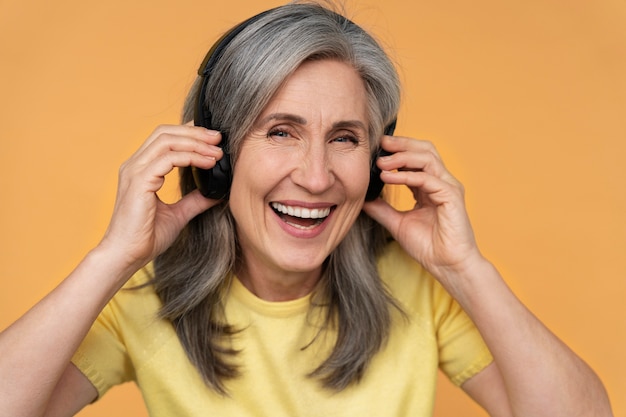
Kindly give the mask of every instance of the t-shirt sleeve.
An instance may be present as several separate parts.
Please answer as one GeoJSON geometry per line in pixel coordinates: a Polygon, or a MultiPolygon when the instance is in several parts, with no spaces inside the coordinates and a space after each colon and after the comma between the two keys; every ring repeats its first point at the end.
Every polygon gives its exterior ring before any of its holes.
{"type": "Polygon", "coordinates": [[[142,330],[152,323],[160,305],[156,294],[148,287],[144,286],[153,276],[152,264],[139,270],[109,302],[101,312],[72,358],[72,362],[89,380],[97,390],[99,397],[103,396],[111,387],[136,379],[135,364],[127,346],[146,346],[139,338],[142,330]]]}
{"type": "Polygon", "coordinates": [[[97,390],[99,398],[111,387],[134,379],[134,373],[132,365],[123,342],[116,315],[116,301],[114,297],[100,314],[73,357],[72,362],[90,381],[97,390]]]}
{"type": "Polygon", "coordinates": [[[379,269],[381,276],[393,295],[415,320],[423,320],[428,324],[425,328],[436,340],[438,366],[455,385],[459,386],[483,369],[493,361],[491,354],[474,324],[461,307],[433,276],[405,252],[398,243],[392,240],[379,260],[379,269]]]}
{"type": "Polygon", "coordinates": [[[435,283],[433,290],[434,316],[439,346],[439,367],[455,385],[459,386],[482,370],[493,361],[492,356],[475,326],[471,320],[457,302],[443,289],[439,283],[435,283]]]}

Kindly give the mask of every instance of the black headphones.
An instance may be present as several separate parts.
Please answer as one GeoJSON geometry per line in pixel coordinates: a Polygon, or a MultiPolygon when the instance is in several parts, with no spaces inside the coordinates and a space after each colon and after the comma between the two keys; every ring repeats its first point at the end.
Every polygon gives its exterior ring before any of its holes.
{"type": "MultiPolygon", "coordinates": [[[[248,19],[236,26],[220,38],[210,49],[199,68],[198,74],[201,78],[201,83],[195,103],[194,125],[212,129],[212,114],[206,102],[206,89],[210,75],[215,65],[221,57],[225,48],[239,33],[249,25],[255,22],[272,10],[270,9],[248,19]]],[[[212,169],[202,169],[192,166],[192,174],[196,186],[205,197],[213,199],[228,199],[232,180],[232,170],[230,154],[225,151],[228,141],[228,132],[221,132],[222,139],[219,145],[224,151],[223,156],[212,169]]],[[[380,170],[376,165],[376,161],[379,156],[390,154],[380,147],[371,162],[370,171],[370,181],[365,200],[372,201],[379,197],[384,184],[380,177],[380,170]]],[[[384,130],[384,135],[393,135],[397,119],[394,119],[384,130]]],[[[357,26],[348,19],[336,13],[337,20],[357,26]]]]}

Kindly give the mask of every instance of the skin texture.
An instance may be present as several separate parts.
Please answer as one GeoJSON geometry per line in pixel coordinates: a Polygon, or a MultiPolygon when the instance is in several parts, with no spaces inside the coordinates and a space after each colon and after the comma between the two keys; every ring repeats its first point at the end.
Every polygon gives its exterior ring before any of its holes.
{"type": "Polygon", "coordinates": [[[368,139],[367,98],[363,83],[355,70],[343,63],[332,61],[312,61],[304,64],[289,77],[259,117],[252,132],[245,138],[235,170],[230,201],[230,207],[236,222],[244,260],[238,267],[238,275],[243,284],[260,297],[270,300],[286,300],[306,295],[320,278],[322,262],[341,241],[360,212],[368,182],[370,151],[368,139]],[[331,213],[326,217],[316,222],[276,213],[271,203],[331,213]]]}

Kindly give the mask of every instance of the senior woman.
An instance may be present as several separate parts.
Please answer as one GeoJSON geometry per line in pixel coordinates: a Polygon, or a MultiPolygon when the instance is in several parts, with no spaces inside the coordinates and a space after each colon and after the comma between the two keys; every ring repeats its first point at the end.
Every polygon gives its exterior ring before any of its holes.
{"type": "Polygon", "coordinates": [[[464,206],[462,186],[447,171],[431,143],[391,135],[399,105],[399,84],[393,65],[372,37],[341,15],[314,3],[293,3],[270,10],[234,28],[211,50],[189,95],[181,126],[160,126],[121,168],[118,195],[111,223],[103,239],[64,282],[0,336],[1,410],[10,416],[71,415],[115,385],[132,379],[139,385],[151,416],[205,416],[432,415],[437,369],[441,369],[493,416],[603,416],[611,413],[602,385],[592,371],[523,307],[476,246],[464,206]],[[415,209],[400,213],[379,197],[380,182],[410,186],[416,199],[415,209]],[[166,174],[180,167],[182,199],[173,205],[164,204],[156,197],[166,174]]]}

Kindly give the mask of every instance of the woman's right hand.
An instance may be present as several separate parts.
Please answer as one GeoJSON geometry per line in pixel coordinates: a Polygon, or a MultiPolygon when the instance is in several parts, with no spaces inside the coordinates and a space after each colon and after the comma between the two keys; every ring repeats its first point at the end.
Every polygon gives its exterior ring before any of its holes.
{"type": "Polygon", "coordinates": [[[83,259],[71,274],[26,313],[0,334],[0,414],[15,416],[72,415],[95,398],[97,393],[90,381],[69,362],[73,355],[103,308],[130,276],[171,244],[188,221],[201,212],[215,205],[219,201],[206,199],[196,190],[172,204],[164,204],[157,195],[164,183],[164,177],[176,167],[194,166],[210,170],[222,156],[222,150],[216,146],[221,140],[220,133],[189,125],[177,126],[159,126],[144,143],[121,167],[116,201],[111,222],[100,244],[83,259]]]}
{"type": "Polygon", "coordinates": [[[160,200],[157,194],[164,184],[165,176],[175,168],[193,166],[205,169],[213,168],[215,164],[223,155],[221,148],[217,146],[221,139],[219,132],[189,125],[164,125],[157,127],[144,143],[120,168],[117,195],[111,222],[99,247],[108,251],[126,267],[137,270],[169,247],[185,225],[195,216],[217,204],[219,200],[211,200],[204,197],[196,190],[172,204],[167,204],[160,200]]]}

